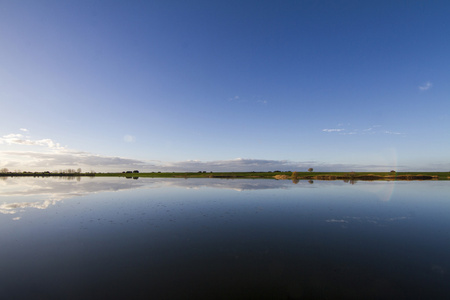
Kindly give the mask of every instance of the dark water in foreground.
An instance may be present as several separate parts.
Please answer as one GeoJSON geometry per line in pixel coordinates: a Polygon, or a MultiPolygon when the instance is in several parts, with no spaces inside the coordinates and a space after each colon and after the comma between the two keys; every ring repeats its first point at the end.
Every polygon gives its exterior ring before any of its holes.
{"type": "Polygon", "coordinates": [[[450,292],[450,182],[359,182],[353,185],[342,182],[301,181],[297,184],[287,181],[261,180],[163,179],[83,178],[79,181],[58,179],[9,178],[0,180],[0,298],[7,299],[343,299],[448,299],[450,292]]]}

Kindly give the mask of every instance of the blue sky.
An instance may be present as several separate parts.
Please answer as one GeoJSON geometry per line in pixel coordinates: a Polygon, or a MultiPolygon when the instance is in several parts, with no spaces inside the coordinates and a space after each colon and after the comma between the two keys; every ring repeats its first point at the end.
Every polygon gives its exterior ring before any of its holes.
{"type": "Polygon", "coordinates": [[[1,1],[0,6],[0,168],[36,171],[76,168],[99,171],[118,171],[138,168],[143,171],[226,171],[305,170],[310,167],[321,171],[450,170],[450,18],[450,4],[445,1],[1,1]]]}

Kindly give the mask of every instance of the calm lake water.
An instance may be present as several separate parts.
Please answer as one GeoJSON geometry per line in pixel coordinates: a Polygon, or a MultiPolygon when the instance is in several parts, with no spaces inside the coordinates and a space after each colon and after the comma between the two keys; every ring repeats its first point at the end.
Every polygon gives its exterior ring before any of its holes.
{"type": "Polygon", "coordinates": [[[450,292],[450,181],[378,182],[359,182],[351,184],[340,181],[301,181],[296,184],[290,181],[261,180],[112,178],[90,178],[72,179],[24,178],[0,178],[0,298],[5,299],[334,299],[448,299],[450,292]]]}

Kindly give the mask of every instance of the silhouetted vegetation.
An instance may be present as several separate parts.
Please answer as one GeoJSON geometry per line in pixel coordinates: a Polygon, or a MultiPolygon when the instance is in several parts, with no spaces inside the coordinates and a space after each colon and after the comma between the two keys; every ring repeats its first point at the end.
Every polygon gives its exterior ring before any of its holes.
{"type": "Polygon", "coordinates": [[[28,177],[32,176],[33,177],[62,177],[66,178],[86,176],[95,176],[96,174],[94,171],[82,173],[80,168],[76,169],[56,170],[51,172],[49,171],[41,171],[37,172],[23,171],[23,172],[18,170],[13,172],[8,171],[8,169],[4,168],[0,170],[0,176],[5,177],[5,176],[16,177],[24,177],[22,176],[28,177]]]}

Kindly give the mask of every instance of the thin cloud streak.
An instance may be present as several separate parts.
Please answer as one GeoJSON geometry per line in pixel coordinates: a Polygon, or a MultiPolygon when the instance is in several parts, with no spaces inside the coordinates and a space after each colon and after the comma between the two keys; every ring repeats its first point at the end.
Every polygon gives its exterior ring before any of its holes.
{"type": "Polygon", "coordinates": [[[397,132],[388,131],[384,131],[385,134],[400,135],[404,134],[403,133],[397,132]]]}
{"type": "Polygon", "coordinates": [[[326,132],[340,132],[346,130],[344,129],[339,129],[333,128],[335,129],[324,129],[321,131],[326,132]]]}
{"type": "Polygon", "coordinates": [[[386,130],[377,130],[377,128],[383,127],[380,125],[374,125],[370,127],[362,130],[356,129],[351,129],[349,130],[342,128],[322,129],[322,132],[332,133],[336,133],[340,135],[368,135],[383,134],[400,135],[404,135],[404,133],[394,131],[386,130]]]}
{"type": "Polygon", "coordinates": [[[423,91],[429,90],[432,86],[432,83],[428,81],[429,82],[427,82],[424,84],[420,86],[419,87],[420,90],[423,91]]]}

